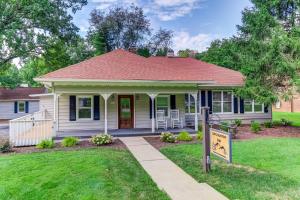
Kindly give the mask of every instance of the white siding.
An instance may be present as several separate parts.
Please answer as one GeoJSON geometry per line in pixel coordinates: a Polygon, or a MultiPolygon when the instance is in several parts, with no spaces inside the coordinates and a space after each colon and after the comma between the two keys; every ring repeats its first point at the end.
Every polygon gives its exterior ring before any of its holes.
{"type": "Polygon", "coordinates": [[[37,100],[30,100],[29,103],[29,113],[14,113],[14,102],[16,101],[0,101],[0,119],[13,119],[21,117],[25,115],[27,115],[31,113],[36,112],[39,110],[39,101],[37,100]]]}
{"type": "Polygon", "coordinates": [[[54,117],[53,112],[54,112],[53,107],[54,107],[53,96],[41,96],[40,99],[40,104],[39,109],[40,111],[44,110],[48,110],[47,111],[50,116],[49,117],[53,119],[53,115],[54,117]]]}

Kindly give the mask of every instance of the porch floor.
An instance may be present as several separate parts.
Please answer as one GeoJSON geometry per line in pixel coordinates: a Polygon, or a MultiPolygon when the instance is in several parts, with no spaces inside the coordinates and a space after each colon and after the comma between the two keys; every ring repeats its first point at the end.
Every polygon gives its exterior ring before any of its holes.
{"type": "MultiPolygon", "coordinates": [[[[173,129],[170,128],[166,130],[162,129],[155,130],[155,133],[151,133],[151,129],[145,128],[125,129],[120,129],[108,130],[108,133],[113,136],[119,137],[138,136],[156,135],[160,135],[162,131],[163,132],[167,132],[166,131],[174,133],[179,133],[183,131],[187,131],[190,133],[195,133],[195,130],[192,128],[187,127],[183,128],[179,128],[173,129]]],[[[97,134],[105,132],[102,130],[73,130],[71,131],[58,131],[55,139],[63,139],[61,138],[72,136],[82,138],[88,138],[97,134]]]]}

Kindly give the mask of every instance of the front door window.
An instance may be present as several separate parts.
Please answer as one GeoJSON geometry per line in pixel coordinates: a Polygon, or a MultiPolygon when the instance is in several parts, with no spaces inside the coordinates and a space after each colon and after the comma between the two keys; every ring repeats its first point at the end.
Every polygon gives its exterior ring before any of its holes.
{"type": "Polygon", "coordinates": [[[119,128],[133,128],[133,96],[119,96],[119,128]]]}

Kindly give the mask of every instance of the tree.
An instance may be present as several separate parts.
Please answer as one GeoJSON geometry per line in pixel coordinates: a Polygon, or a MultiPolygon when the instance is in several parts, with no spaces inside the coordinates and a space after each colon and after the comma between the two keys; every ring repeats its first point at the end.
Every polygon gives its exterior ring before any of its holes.
{"type": "Polygon", "coordinates": [[[25,59],[32,56],[40,55],[48,44],[49,38],[58,38],[65,41],[72,41],[76,35],[78,28],[71,22],[72,18],[70,11],[74,13],[82,7],[87,4],[87,0],[62,0],[58,1],[48,0],[0,0],[0,46],[0,70],[6,63],[10,63],[15,58],[25,59]]]}
{"type": "Polygon", "coordinates": [[[20,85],[22,82],[19,72],[18,68],[15,65],[11,64],[7,64],[6,68],[0,72],[0,85],[1,87],[14,88],[20,85]]]}
{"type": "Polygon", "coordinates": [[[197,53],[197,51],[188,49],[184,49],[186,50],[179,50],[178,52],[178,56],[181,57],[195,57],[197,53]]]}
{"type": "Polygon", "coordinates": [[[159,56],[165,55],[167,54],[167,50],[171,48],[172,42],[173,32],[170,30],[168,30],[160,28],[157,32],[153,34],[147,46],[148,46],[149,49],[151,54],[154,55],[161,55],[159,56]]]}

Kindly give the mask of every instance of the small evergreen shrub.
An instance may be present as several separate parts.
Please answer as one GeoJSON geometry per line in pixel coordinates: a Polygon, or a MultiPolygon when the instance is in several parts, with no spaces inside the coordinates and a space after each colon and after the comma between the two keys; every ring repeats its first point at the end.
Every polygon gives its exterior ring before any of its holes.
{"type": "Polygon", "coordinates": [[[280,120],[273,120],[272,122],[273,126],[281,126],[282,124],[280,120]]]}
{"type": "Polygon", "coordinates": [[[261,126],[259,122],[253,121],[251,123],[251,131],[255,133],[259,133],[257,132],[261,131],[261,126]]]}
{"type": "Polygon", "coordinates": [[[174,136],[175,135],[169,132],[162,132],[160,138],[161,136],[161,141],[171,143],[175,143],[176,141],[176,137],[174,136]]]}
{"type": "Polygon", "coordinates": [[[9,140],[5,139],[0,139],[0,152],[3,153],[7,153],[12,151],[12,146],[10,144],[9,140]]]}
{"type": "Polygon", "coordinates": [[[191,141],[193,139],[191,135],[190,137],[190,134],[188,132],[184,131],[182,133],[181,131],[177,137],[177,140],[182,141],[191,141]]]}
{"type": "Polygon", "coordinates": [[[202,141],[203,137],[203,135],[202,131],[198,131],[197,134],[196,138],[197,136],[197,140],[198,140],[202,141]]]}
{"type": "Polygon", "coordinates": [[[238,119],[236,119],[233,121],[234,125],[236,125],[238,127],[242,125],[242,120],[238,119]]]}
{"type": "Polygon", "coordinates": [[[228,122],[224,121],[220,123],[220,129],[226,132],[228,132],[230,128],[228,127],[230,126],[228,122]]]}
{"type": "Polygon", "coordinates": [[[264,127],[267,128],[272,128],[273,126],[273,122],[271,121],[268,121],[264,122],[264,127]]]}
{"type": "Polygon", "coordinates": [[[46,149],[53,148],[55,144],[53,140],[51,139],[49,140],[42,140],[38,145],[37,143],[36,148],[42,149],[46,149]]]}
{"type": "Polygon", "coordinates": [[[62,142],[61,145],[64,147],[70,147],[75,146],[78,142],[78,138],[74,137],[65,137],[62,142]]]}
{"type": "Polygon", "coordinates": [[[96,145],[98,146],[105,145],[113,143],[113,137],[111,135],[107,134],[99,134],[97,135],[96,135],[91,138],[91,142],[96,145]]]}
{"type": "Polygon", "coordinates": [[[292,121],[290,121],[286,119],[282,118],[280,121],[282,126],[291,126],[292,125],[292,121]]]}

